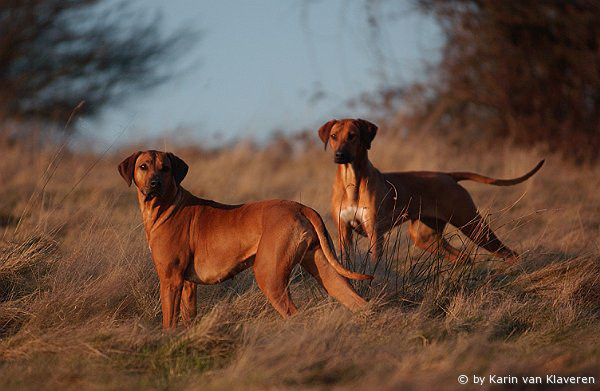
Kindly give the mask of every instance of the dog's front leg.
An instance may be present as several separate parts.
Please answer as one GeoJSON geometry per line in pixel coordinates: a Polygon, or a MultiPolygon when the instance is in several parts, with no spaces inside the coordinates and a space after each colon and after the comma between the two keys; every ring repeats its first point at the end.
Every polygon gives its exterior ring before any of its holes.
{"type": "Polygon", "coordinates": [[[197,286],[195,283],[188,281],[184,281],[183,286],[182,294],[181,298],[180,311],[182,319],[185,324],[189,324],[196,316],[196,307],[197,298],[196,296],[197,286]]]}
{"type": "Polygon", "coordinates": [[[183,287],[183,279],[180,275],[179,278],[172,276],[170,278],[164,277],[160,278],[160,295],[163,319],[162,324],[164,330],[170,329],[175,331],[177,320],[177,309],[179,308],[183,287]]]}
{"type": "Polygon", "coordinates": [[[371,261],[375,262],[375,263],[379,261],[383,254],[383,241],[384,237],[383,230],[377,228],[376,224],[369,224],[367,227],[367,235],[369,238],[370,245],[369,246],[369,250],[371,261]]]}
{"type": "Polygon", "coordinates": [[[352,227],[348,224],[340,220],[339,233],[339,244],[341,255],[342,260],[350,260],[350,253],[353,245],[352,241],[353,231],[352,227]]]}

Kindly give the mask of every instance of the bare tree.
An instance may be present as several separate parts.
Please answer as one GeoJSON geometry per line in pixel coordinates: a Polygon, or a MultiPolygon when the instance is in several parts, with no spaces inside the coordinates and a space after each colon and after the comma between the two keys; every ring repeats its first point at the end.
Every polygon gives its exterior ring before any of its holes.
{"type": "Polygon", "coordinates": [[[192,44],[197,34],[187,29],[182,29],[168,36],[163,36],[158,28],[160,18],[158,14],[152,17],[134,12],[123,3],[99,0],[0,0],[0,116],[26,119],[64,122],[81,100],[87,101],[79,114],[90,116],[96,113],[106,105],[117,103],[121,98],[134,91],[154,86],[166,80],[173,72],[173,65],[166,63],[181,53],[181,49],[192,44]]]}
{"type": "MultiPolygon", "coordinates": [[[[479,141],[504,139],[523,145],[541,144],[578,162],[597,159],[600,146],[600,22],[600,0],[501,1],[493,0],[415,0],[421,10],[437,19],[445,36],[441,59],[434,67],[427,82],[395,89],[401,96],[400,104],[409,104],[408,121],[416,128],[432,129],[464,140],[479,141]]],[[[365,0],[367,5],[378,4],[382,0],[365,0]]],[[[390,86],[383,93],[395,90],[390,86]]]]}

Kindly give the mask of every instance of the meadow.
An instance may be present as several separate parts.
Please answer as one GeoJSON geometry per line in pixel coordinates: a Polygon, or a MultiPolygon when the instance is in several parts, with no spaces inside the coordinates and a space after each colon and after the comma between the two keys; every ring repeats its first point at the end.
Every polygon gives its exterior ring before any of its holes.
{"type": "Polygon", "coordinates": [[[292,137],[275,137],[263,146],[244,140],[218,149],[161,140],[123,147],[104,154],[63,149],[59,145],[1,141],[0,235],[0,390],[79,389],[201,389],[205,390],[324,389],[385,390],[472,389],[472,375],[485,377],[484,389],[545,389],[546,385],[527,385],[520,376],[595,376],[596,384],[571,386],[576,390],[599,389],[600,372],[600,166],[576,166],[555,155],[544,154],[542,149],[519,149],[500,143],[471,151],[429,135],[403,137],[382,126],[369,154],[372,161],[381,171],[402,170],[474,171],[496,177],[515,177],[529,171],[542,156],[547,162],[540,172],[522,185],[503,188],[463,182],[499,237],[522,256],[521,263],[511,266],[474,247],[452,227],[446,234],[470,256],[453,265],[422,252],[410,243],[404,226],[389,235],[383,261],[377,266],[366,260],[366,241],[359,241],[350,267],[376,274],[375,281],[355,283],[355,287],[369,300],[368,308],[354,315],[329,297],[299,268],[293,276],[291,291],[300,312],[290,319],[281,319],[259,291],[249,270],[222,284],[198,287],[199,315],[190,327],[179,327],[176,333],[162,333],[158,285],[143,230],[134,190],[128,187],[116,171],[118,163],[136,149],[169,149],[191,166],[183,186],[200,197],[231,203],[277,198],[296,200],[315,208],[323,217],[333,238],[338,234],[330,215],[331,186],[335,171],[331,151],[324,151],[314,132],[292,137]],[[518,384],[489,384],[489,375],[517,377],[518,384]],[[469,386],[458,384],[458,375],[468,375],[469,386]]]}

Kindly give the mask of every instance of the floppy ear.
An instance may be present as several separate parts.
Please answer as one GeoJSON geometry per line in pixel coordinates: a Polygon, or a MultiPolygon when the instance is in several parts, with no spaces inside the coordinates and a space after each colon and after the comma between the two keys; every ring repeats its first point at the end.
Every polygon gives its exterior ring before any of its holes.
{"type": "Polygon", "coordinates": [[[126,182],[130,187],[132,182],[134,173],[135,163],[138,157],[142,153],[139,151],[134,153],[121,162],[118,167],[118,170],[120,174],[126,182]]]}
{"type": "Polygon", "coordinates": [[[329,121],[319,128],[318,133],[320,139],[321,139],[324,144],[324,149],[326,149],[332,127],[339,121],[335,119],[329,121]]]}
{"type": "Polygon", "coordinates": [[[172,166],[172,170],[173,176],[177,185],[179,185],[184,178],[187,174],[189,166],[181,159],[172,153],[166,153],[171,162],[172,166]]]}
{"type": "Polygon", "coordinates": [[[361,140],[364,146],[368,149],[370,149],[372,140],[375,138],[377,131],[378,127],[374,124],[370,122],[363,119],[356,119],[355,122],[359,128],[360,132],[361,140]]]}

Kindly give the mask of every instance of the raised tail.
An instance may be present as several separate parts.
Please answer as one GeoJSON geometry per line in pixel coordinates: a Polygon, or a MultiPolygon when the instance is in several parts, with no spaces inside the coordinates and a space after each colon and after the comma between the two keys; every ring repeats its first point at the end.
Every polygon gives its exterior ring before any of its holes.
{"type": "Polygon", "coordinates": [[[348,270],[341,265],[332,249],[332,247],[330,239],[324,223],[320,215],[312,209],[308,207],[304,207],[302,210],[303,215],[311,222],[316,232],[323,252],[330,265],[334,268],[336,272],[345,277],[356,280],[372,280],[374,276],[352,272],[348,270]]]}
{"type": "Polygon", "coordinates": [[[481,183],[499,186],[506,186],[515,185],[520,183],[526,180],[532,176],[541,168],[545,161],[543,158],[531,171],[520,177],[511,179],[499,179],[488,177],[478,174],[470,172],[456,172],[448,173],[454,180],[459,181],[465,180],[469,180],[481,183]]]}

